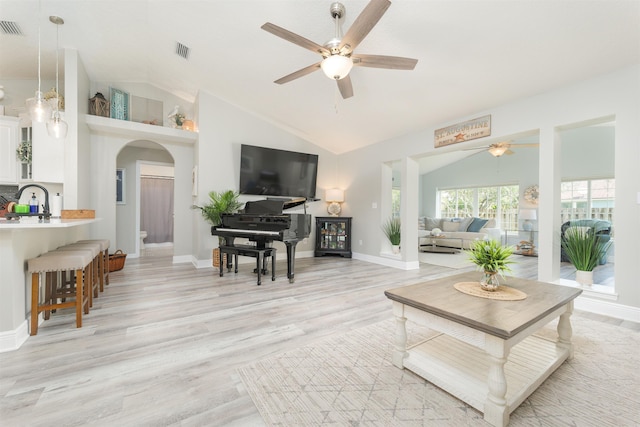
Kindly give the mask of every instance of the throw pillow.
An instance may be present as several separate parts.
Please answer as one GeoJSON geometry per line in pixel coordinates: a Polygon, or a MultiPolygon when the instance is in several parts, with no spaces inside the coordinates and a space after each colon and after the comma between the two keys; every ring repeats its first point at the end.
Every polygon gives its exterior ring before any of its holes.
{"type": "Polygon", "coordinates": [[[473,222],[474,218],[472,217],[468,217],[460,220],[459,225],[458,231],[464,232],[468,231],[468,226],[473,222]]]}
{"type": "Polygon", "coordinates": [[[475,218],[474,217],[472,223],[468,226],[467,231],[470,232],[479,232],[484,226],[488,221],[487,219],[475,218]]]}
{"type": "Polygon", "coordinates": [[[425,230],[425,217],[419,217],[418,222],[418,229],[421,230],[425,230]]]}
{"type": "Polygon", "coordinates": [[[442,226],[442,230],[445,232],[455,232],[459,230],[459,222],[445,221],[443,221],[442,226]]]}
{"type": "Polygon", "coordinates": [[[426,217],[425,220],[425,229],[428,230],[432,230],[435,228],[442,228],[441,225],[442,221],[441,218],[434,218],[426,217]]]}

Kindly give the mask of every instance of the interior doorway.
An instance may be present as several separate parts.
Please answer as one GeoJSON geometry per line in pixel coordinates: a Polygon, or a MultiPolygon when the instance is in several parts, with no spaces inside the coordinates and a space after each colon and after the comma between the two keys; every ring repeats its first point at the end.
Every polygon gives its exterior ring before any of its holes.
{"type": "Polygon", "coordinates": [[[138,235],[137,252],[140,256],[151,255],[173,255],[174,227],[174,167],[173,163],[155,162],[140,160],[136,164],[137,196],[137,207],[138,211],[136,215],[138,235]]]}

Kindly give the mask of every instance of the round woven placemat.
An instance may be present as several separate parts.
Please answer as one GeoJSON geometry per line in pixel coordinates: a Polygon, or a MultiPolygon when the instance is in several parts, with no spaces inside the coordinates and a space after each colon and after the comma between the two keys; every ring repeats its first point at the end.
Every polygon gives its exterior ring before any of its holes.
{"type": "Polygon", "coordinates": [[[455,289],[463,293],[484,298],[496,300],[513,301],[522,300],[526,298],[527,294],[519,290],[507,286],[501,285],[499,287],[496,291],[486,291],[481,288],[479,282],[461,282],[454,284],[455,289]]]}

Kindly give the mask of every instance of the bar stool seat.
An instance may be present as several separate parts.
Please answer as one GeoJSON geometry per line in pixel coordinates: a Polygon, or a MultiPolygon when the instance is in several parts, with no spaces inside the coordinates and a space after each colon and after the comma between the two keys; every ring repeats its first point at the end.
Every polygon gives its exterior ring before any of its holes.
{"type": "Polygon", "coordinates": [[[109,284],[109,255],[110,239],[90,239],[86,240],[81,240],[76,243],[99,243],[102,252],[102,256],[100,260],[99,270],[100,272],[100,289],[101,293],[104,289],[104,286],[109,284]]]}
{"type": "Polygon", "coordinates": [[[91,253],[85,250],[75,251],[58,251],[56,250],[28,260],[28,271],[32,274],[31,317],[31,328],[30,335],[36,335],[38,330],[38,317],[40,312],[61,308],[75,307],[76,317],[76,328],[82,327],[82,318],[83,310],[86,315],[89,309],[89,301],[85,294],[85,285],[83,279],[85,275],[85,269],[91,265],[93,261],[91,253]],[[62,271],[75,271],[75,292],[67,295],[74,298],[73,302],[65,300],[61,302],[56,299],[46,299],[42,304],[40,301],[40,277],[41,273],[59,272],[62,271]]]}
{"type": "Polygon", "coordinates": [[[98,297],[100,289],[100,282],[99,278],[102,273],[99,268],[100,264],[100,259],[102,254],[100,243],[81,243],[77,242],[57,248],[56,251],[83,250],[90,250],[93,257],[93,261],[90,272],[90,283],[89,289],[93,290],[89,295],[90,306],[93,306],[93,299],[98,297]]]}

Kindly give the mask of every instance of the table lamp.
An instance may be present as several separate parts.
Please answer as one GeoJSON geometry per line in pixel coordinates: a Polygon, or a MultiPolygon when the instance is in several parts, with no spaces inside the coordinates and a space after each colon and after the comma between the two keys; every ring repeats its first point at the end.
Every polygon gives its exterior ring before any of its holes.
{"type": "Polygon", "coordinates": [[[532,231],[533,229],[533,224],[530,222],[537,219],[536,210],[534,209],[520,209],[519,213],[519,217],[523,220],[522,226],[523,230],[528,231],[532,231]]]}
{"type": "Polygon", "coordinates": [[[339,189],[335,188],[336,189],[327,189],[325,195],[325,200],[330,203],[327,208],[327,212],[332,216],[339,216],[341,211],[341,207],[340,203],[344,202],[344,190],[339,189]]]}

